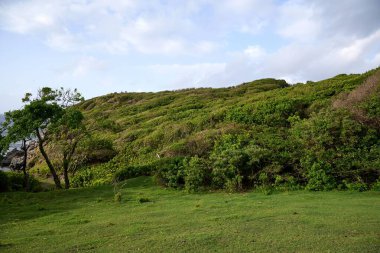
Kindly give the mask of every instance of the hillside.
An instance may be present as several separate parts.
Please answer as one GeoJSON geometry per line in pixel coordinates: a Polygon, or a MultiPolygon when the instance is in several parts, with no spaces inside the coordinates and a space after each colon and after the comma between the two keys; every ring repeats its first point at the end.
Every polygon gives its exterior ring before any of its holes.
{"type": "Polygon", "coordinates": [[[104,140],[116,150],[116,156],[107,163],[93,164],[77,174],[74,183],[81,185],[111,181],[116,173],[122,179],[142,175],[155,175],[162,184],[175,187],[182,187],[188,182],[190,189],[205,186],[235,190],[243,189],[265,184],[299,184],[317,190],[329,189],[339,187],[367,187],[375,182],[379,176],[380,160],[379,123],[380,113],[379,68],[363,74],[342,74],[326,80],[289,85],[283,80],[263,79],[227,88],[211,88],[189,89],[151,93],[115,93],[85,101],[79,105],[86,118],[86,125],[95,138],[104,140]],[[364,93],[359,99],[351,99],[358,93],[364,93]]]}

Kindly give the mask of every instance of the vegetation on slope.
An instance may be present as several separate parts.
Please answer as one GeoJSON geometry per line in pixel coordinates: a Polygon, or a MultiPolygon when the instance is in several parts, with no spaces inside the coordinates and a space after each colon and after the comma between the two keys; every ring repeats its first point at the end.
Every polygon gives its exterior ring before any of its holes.
{"type": "MultiPolygon", "coordinates": [[[[326,190],[335,188],[364,190],[379,185],[380,151],[380,131],[378,123],[380,118],[380,95],[379,68],[363,74],[340,75],[323,81],[292,85],[287,84],[284,80],[264,79],[242,84],[234,87],[214,89],[210,88],[190,89],[152,93],[116,93],[88,100],[78,105],[85,115],[87,127],[95,138],[112,142],[109,149],[117,151],[116,156],[108,162],[88,165],[79,170],[73,179],[73,184],[77,186],[100,184],[142,175],[155,175],[158,182],[171,187],[184,187],[190,191],[194,191],[207,187],[227,189],[233,191],[265,186],[304,187],[313,190],[326,190]],[[359,99],[350,99],[358,90],[367,90],[359,99]],[[358,118],[357,111],[364,117],[358,118]]],[[[102,147],[98,147],[100,151],[97,155],[101,155],[102,147]]]]}

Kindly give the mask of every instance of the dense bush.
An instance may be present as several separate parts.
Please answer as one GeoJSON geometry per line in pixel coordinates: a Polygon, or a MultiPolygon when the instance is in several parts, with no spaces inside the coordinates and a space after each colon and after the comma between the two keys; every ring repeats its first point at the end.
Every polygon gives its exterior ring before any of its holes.
{"type": "Polygon", "coordinates": [[[189,192],[195,192],[200,190],[205,186],[209,184],[210,172],[209,166],[208,162],[204,159],[203,159],[196,156],[189,159],[184,160],[184,173],[185,189],[189,192]]]}
{"type": "Polygon", "coordinates": [[[8,178],[6,173],[2,171],[0,171],[0,192],[3,192],[8,191],[9,187],[9,185],[8,178]]]}
{"type": "Polygon", "coordinates": [[[308,182],[306,186],[306,189],[317,191],[330,190],[335,188],[336,187],[336,183],[334,178],[330,175],[331,173],[332,168],[329,164],[319,163],[314,163],[307,171],[307,180],[308,182]]]}
{"type": "Polygon", "coordinates": [[[262,124],[279,127],[288,125],[287,119],[291,116],[296,114],[304,117],[306,110],[308,106],[309,102],[300,99],[290,98],[284,98],[280,99],[274,98],[270,100],[261,101],[251,105],[252,104],[245,105],[241,107],[238,107],[230,111],[227,115],[227,119],[241,123],[250,124],[262,124]]]}
{"type": "MultiPolygon", "coordinates": [[[[21,191],[25,190],[24,179],[24,175],[20,173],[14,172],[6,172],[0,171],[0,192],[11,191],[21,191]]],[[[29,176],[29,191],[36,192],[41,191],[42,189],[39,181],[34,178],[33,176],[29,176]]]]}
{"type": "Polygon", "coordinates": [[[130,178],[132,178],[140,176],[146,176],[151,175],[152,171],[152,165],[142,165],[138,166],[129,166],[125,168],[118,170],[114,175],[114,182],[120,182],[130,178]]]}
{"type": "Polygon", "coordinates": [[[171,158],[164,158],[159,160],[154,164],[156,181],[161,185],[174,188],[181,188],[183,187],[185,183],[184,176],[184,165],[183,167],[184,161],[183,163],[184,159],[183,157],[175,157],[171,158]]]}
{"type": "Polygon", "coordinates": [[[380,191],[380,179],[377,180],[377,181],[372,184],[371,189],[375,191],[380,191]]]}
{"type": "Polygon", "coordinates": [[[94,138],[89,138],[84,141],[78,149],[78,153],[77,157],[81,158],[80,161],[79,167],[88,164],[104,163],[109,161],[117,154],[113,146],[113,142],[107,139],[92,137],[94,138]]]}
{"type": "MultiPolygon", "coordinates": [[[[312,116],[309,120],[300,120],[294,124],[292,129],[294,140],[302,151],[300,154],[301,165],[308,179],[313,178],[319,182],[318,184],[327,184],[327,189],[331,189],[335,185],[339,185],[343,179],[347,179],[353,182],[364,182],[371,185],[379,176],[380,152],[380,133],[374,129],[360,123],[351,118],[349,114],[343,111],[329,111],[321,111],[321,112],[312,116]]],[[[319,185],[311,188],[321,188],[326,189],[319,185]]]]}

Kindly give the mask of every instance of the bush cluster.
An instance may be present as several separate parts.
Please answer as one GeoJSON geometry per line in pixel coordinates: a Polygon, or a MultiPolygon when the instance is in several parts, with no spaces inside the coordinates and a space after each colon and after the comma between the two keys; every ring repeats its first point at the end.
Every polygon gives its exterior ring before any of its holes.
{"type": "MultiPolygon", "coordinates": [[[[13,191],[21,191],[25,189],[24,182],[24,178],[23,174],[15,172],[6,172],[0,171],[0,192],[13,191]]],[[[37,192],[42,190],[41,186],[39,181],[34,178],[33,176],[29,176],[29,190],[33,192],[37,192]]]]}

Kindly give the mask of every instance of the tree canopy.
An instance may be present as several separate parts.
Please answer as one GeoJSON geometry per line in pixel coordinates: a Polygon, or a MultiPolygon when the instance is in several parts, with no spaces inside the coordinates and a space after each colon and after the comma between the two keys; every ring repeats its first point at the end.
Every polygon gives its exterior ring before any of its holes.
{"type": "MultiPolygon", "coordinates": [[[[53,89],[49,87],[44,87],[37,92],[35,97],[30,93],[26,93],[23,99],[24,105],[22,109],[11,111],[6,114],[6,120],[2,127],[8,131],[2,142],[5,147],[13,142],[22,141],[26,144],[26,141],[34,139],[38,142],[38,147],[48,166],[57,188],[62,188],[60,180],[57,172],[58,168],[53,165],[44,147],[53,141],[60,144],[63,155],[63,166],[65,182],[65,187],[69,188],[69,181],[67,171],[70,164],[71,158],[74,153],[79,140],[83,134],[85,129],[82,123],[83,119],[82,113],[77,109],[73,107],[78,102],[83,101],[83,97],[76,89],[72,90],[63,88],[57,89],[53,89]]],[[[25,153],[25,162],[28,153],[25,153]]],[[[27,151],[28,147],[24,147],[27,151]]]]}

